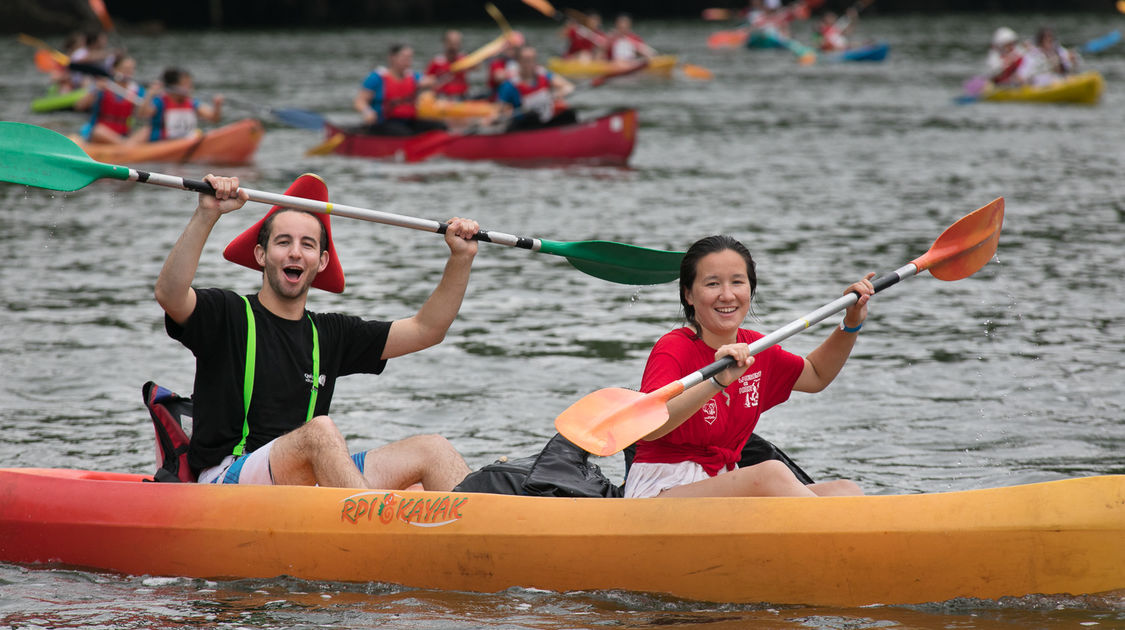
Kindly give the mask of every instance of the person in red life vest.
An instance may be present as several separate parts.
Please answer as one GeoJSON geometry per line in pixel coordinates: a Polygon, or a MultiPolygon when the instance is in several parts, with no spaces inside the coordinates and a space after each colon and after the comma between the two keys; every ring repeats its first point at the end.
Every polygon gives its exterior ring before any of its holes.
{"type": "Polygon", "coordinates": [[[120,55],[113,64],[114,80],[98,77],[95,83],[96,89],[89,91],[75,107],[91,110],[90,121],[82,129],[82,137],[89,142],[109,144],[132,144],[144,142],[151,133],[147,124],[137,125],[137,120],[146,120],[152,115],[151,92],[146,96],[146,90],[133,79],[136,67],[135,61],[127,55],[120,55]]]}
{"type": "Polygon", "coordinates": [[[506,105],[503,115],[512,115],[507,130],[527,129],[576,123],[576,116],[573,110],[566,107],[562,99],[574,90],[574,85],[562,76],[549,71],[538,64],[536,48],[529,46],[522,46],[517,53],[518,70],[516,75],[503,83],[498,90],[498,101],[506,105]]]}
{"type": "Polygon", "coordinates": [[[858,12],[854,9],[849,9],[846,15],[842,17],[830,11],[826,12],[821,18],[817,26],[817,31],[820,41],[819,49],[826,52],[834,52],[846,50],[848,46],[847,38],[853,29],[858,12]]]}
{"type": "Polygon", "coordinates": [[[614,23],[614,28],[608,35],[607,53],[610,60],[615,61],[631,62],[643,57],[650,57],[654,55],[654,51],[637,35],[632,30],[632,19],[630,15],[624,13],[617,16],[614,23]]]}
{"type": "Polygon", "coordinates": [[[461,51],[462,43],[462,34],[456,30],[447,30],[442,37],[444,52],[437,55],[432,59],[424,74],[433,81],[438,95],[449,98],[464,99],[469,91],[469,86],[466,76],[466,71],[451,73],[450,65],[465,56],[461,51]]]}
{"type": "Polygon", "coordinates": [[[563,56],[567,58],[572,58],[586,60],[600,58],[604,58],[606,54],[604,47],[607,38],[600,33],[601,21],[600,13],[590,11],[585,13],[587,20],[584,24],[570,16],[559,32],[559,36],[567,42],[567,48],[563,56]]]}
{"type": "Polygon", "coordinates": [[[1020,41],[1016,32],[1007,27],[1000,27],[994,33],[987,60],[988,72],[990,80],[997,85],[1020,85],[1028,82],[1032,63],[1027,58],[1028,47],[1020,41]]]}
{"type": "MultiPolygon", "coordinates": [[[[382,374],[389,360],[434,346],[443,340],[461,308],[477,247],[477,222],[453,217],[443,237],[450,252],[440,282],[414,315],[389,322],[336,313],[320,313],[307,310],[310,287],[341,294],[345,284],[327,215],[276,206],[226,246],[224,258],[260,272],[260,290],[246,296],[220,288],[192,287],[205,244],[220,218],[239,209],[248,199],[236,178],[205,176],[216,194],[201,194],[195,211],[168,256],[155,284],[155,298],[165,313],[166,332],[193,352],[196,361],[193,425],[187,460],[199,483],[305,485],[358,488],[403,489],[419,484],[426,490],[448,492],[471,471],[447,439],[437,435],[418,435],[350,455],[343,434],[329,414],[337,378],[352,374],[382,374]]],[[[288,188],[287,195],[328,202],[328,189],[321,178],[306,173],[288,188]]]]}
{"type": "Polygon", "coordinates": [[[443,130],[447,127],[441,122],[417,118],[415,104],[419,92],[433,87],[433,77],[427,77],[412,69],[413,61],[413,48],[404,44],[395,44],[390,47],[388,65],[375,68],[364,81],[353,101],[353,106],[362,116],[367,128],[366,133],[377,135],[407,136],[433,130],[443,130]]]}
{"type": "Polygon", "coordinates": [[[667,333],[658,340],[650,353],[641,384],[641,392],[651,392],[728,355],[736,360],[736,365],[667,402],[669,421],[636,443],[635,455],[626,478],[626,497],[739,496],[814,496],[863,494],[854,482],[843,480],[804,485],[782,461],[770,460],[741,469],[736,465],[763,412],[787,400],[793,391],[820,392],[832,382],[848,359],[867,314],[868,301],[874,292],[870,273],[844,291],[860,294],[859,301],[847,308],[842,321],[819,346],[803,358],[775,345],[751,357],[748,344],[764,336],[743,326],[756,285],[755,264],[747,248],[730,236],[711,236],[695,242],[682,258],[679,289],[686,326],[667,333]]]}
{"type": "Polygon", "coordinates": [[[201,102],[193,96],[193,80],[191,74],[179,68],[168,68],[163,72],[161,84],[155,88],[152,102],[154,112],[151,119],[150,141],[185,137],[197,131],[199,116],[210,122],[218,122],[221,118],[221,112],[224,99],[221,95],[215,95],[210,104],[201,102]]]}
{"type": "Polygon", "coordinates": [[[518,63],[516,57],[518,51],[526,43],[523,35],[516,30],[509,34],[504,50],[488,63],[488,72],[487,83],[489,100],[497,101],[498,91],[501,85],[518,74],[518,63]]]}

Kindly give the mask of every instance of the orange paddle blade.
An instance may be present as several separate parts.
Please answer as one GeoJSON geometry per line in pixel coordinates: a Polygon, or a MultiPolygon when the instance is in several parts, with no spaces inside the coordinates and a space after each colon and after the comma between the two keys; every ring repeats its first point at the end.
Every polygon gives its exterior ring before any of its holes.
{"type": "Polygon", "coordinates": [[[805,53],[800,56],[798,60],[801,66],[806,66],[811,65],[815,63],[817,58],[815,52],[810,52],[805,53]]]}
{"type": "Polygon", "coordinates": [[[524,3],[540,12],[546,16],[551,18],[555,18],[556,10],[547,0],[523,0],[524,3]]]}
{"type": "Polygon", "coordinates": [[[1124,13],[1125,13],[1125,0],[1118,0],[1117,4],[1116,2],[1116,7],[1119,12],[1124,13]]]}
{"type": "Polygon", "coordinates": [[[995,254],[1003,221],[1004,211],[1004,199],[1000,197],[962,218],[945,230],[926,253],[912,261],[919,273],[928,269],[933,276],[939,279],[949,281],[957,280],[970,276],[983,267],[995,254]]]}
{"type": "Polygon", "coordinates": [[[707,42],[708,47],[713,49],[724,48],[734,48],[744,46],[749,36],[749,32],[742,30],[717,31],[709,36],[707,42]]]}
{"type": "Polygon", "coordinates": [[[709,21],[719,21],[733,19],[737,14],[729,9],[721,8],[707,8],[702,11],[702,19],[709,21]]]}
{"type": "Polygon", "coordinates": [[[114,26],[103,0],[89,0],[89,5],[106,31],[110,32],[114,32],[114,26]]]}
{"type": "Polygon", "coordinates": [[[710,80],[714,78],[713,73],[708,69],[704,67],[692,64],[687,64],[685,63],[680,66],[685,76],[693,79],[702,80],[710,80]]]}
{"type": "Polygon", "coordinates": [[[47,50],[40,49],[35,52],[34,57],[34,62],[37,69],[42,72],[47,73],[53,73],[64,69],[65,64],[61,63],[47,50]]]}
{"type": "Polygon", "coordinates": [[[662,426],[668,419],[667,401],[684,391],[681,383],[676,381],[653,392],[645,394],[622,388],[607,388],[589,394],[572,405],[556,418],[555,425],[557,430],[569,440],[592,454],[606,456],[616,453],[662,426]]]}

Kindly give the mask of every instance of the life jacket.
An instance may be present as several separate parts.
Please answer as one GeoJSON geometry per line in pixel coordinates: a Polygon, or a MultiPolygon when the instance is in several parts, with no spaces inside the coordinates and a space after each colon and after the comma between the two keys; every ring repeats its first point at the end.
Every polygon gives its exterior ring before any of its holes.
{"type": "Polygon", "coordinates": [[[190,427],[185,427],[185,418],[191,419],[193,410],[192,400],[179,395],[150,381],[142,387],[143,401],[150,414],[154,426],[157,470],[154,476],[154,481],[163,482],[196,482],[196,477],[188,464],[188,451],[190,440],[190,427]]]}
{"type": "Polygon", "coordinates": [[[182,138],[192,134],[198,127],[198,120],[196,111],[197,105],[195,99],[189,97],[181,99],[175,99],[172,95],[164,94],[158,98],[163,106],[161,113],[161,119],[153,122],[153,140],[182,138]]]}
{"type": "Polygon", "coordinates": [[[828,25],[817,28],[821,39],[820,49],[824,51],[836,51],[845,49],[847,45],[846,39],[841,31],[834,25],[828,25]]]}
{"type": "Polygon", "coordinates": [[[633,33],[629,33],[624,35],[616,34],[611,36],[607,49],[607,54],[611,60],[616,60],[631,61],[637,58],[640,50],[644,45],[643,39],[633,33]],[[632,54],[625,54],[631,49],[632,54]]]}
{"type": "Polygon", "coordinates": [[[514,60],[504,56],[496,57],[489,65],[488,70],[488,78],[487,83],[490,95],[490,100],[496,100],[496,96],[500,86],[505,82],[516,75],[515,67],[516,63],[514,60]]]}
{"type": "Polygon", "coordinates": [[[566,30],[565,35],[568,41],[568,47],[565,53],[566,57],[573,56],[584,51],[594,51],[596,48],[596,42],[592,39],[584,34],[580,28],[572,25],[566,30]]]}
{"type": "Polygon", "coordinates": [[[376,93],[371,102],[373,109],[380,113],[379,120],[384,121],[390,119],[412,119],[416,117],[415,100],[417,93],[417,87],[418,73],[410,72],[401,78],[395,78],[384,66],[375,70],[382,80],[381,88],[376,93]]]}
{"type": "Polygon", "coordinates": [[[456,97],[462,97],[470,90],[464,71],[452,73],[450,67],[452,63],[464,57],[464,53],[458,53],[454,59],[450,60],[446,54],[440,54],[434,57],[426,71],[426,75],[437,77],[440,86],[436,90],[438,94],[456,97]]]}
{"type": "MultiPolygon", "coordinates": [[[[130,130],[129,121],[136,108],[134,103],[108,90],[102,90],[96,100],[91,115],[91,122],[90,127],[100,123],[121,135],[128,135],[130,130]]],[[[125,89],[141,96],[144,92],[133,83],[125,89]]]]}
{"type": "Polygon", "coordinates": [[[528,82],[517,76],[509,81],[516,89],[521,97],[518,106],[525,111],[535,113],[543,123],[548,121],[562,109],[565,109],[565,104],[555,101],[552,93],[550,77],[545,69],[538,67],[534,81],[528,82]]]}

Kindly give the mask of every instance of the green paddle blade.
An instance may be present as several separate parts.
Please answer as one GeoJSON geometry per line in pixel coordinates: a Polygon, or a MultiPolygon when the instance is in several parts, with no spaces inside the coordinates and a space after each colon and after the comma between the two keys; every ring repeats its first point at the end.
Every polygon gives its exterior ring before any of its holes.
{"type": "Polygon", "coordinates": [[[128,180],[130,171],[127,167],[106,164],[94,161],[74,142],[65,136],[54,131],[33,125],[6,121],[0,123],[0,180],[20,184],[61,191],[72,191],[80,189],[101,178],[128,180]]]}
{"type": "Polygon", "coordinates": [[[563,256],[567,258],[571,265],[589,275],[613,282],[624,284],[646,285],[663,283],[678,279],[683,252],[664,251],[607,241],[564,242],[541,240],[541,252],[563,256]]]}

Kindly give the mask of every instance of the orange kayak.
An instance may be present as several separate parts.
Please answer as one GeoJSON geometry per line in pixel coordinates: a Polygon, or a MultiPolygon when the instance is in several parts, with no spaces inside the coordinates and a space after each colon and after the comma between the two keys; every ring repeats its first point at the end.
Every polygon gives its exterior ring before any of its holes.
{"type": "Polygon", "coordinates": [[[291,576],[316,580],[395,583],[419,588],[490,592],[523,586],[558,591],[620,589],[708,601],[845,606],[911,604],[969,597],[990,599],[1031,594],[1091,594],[1125,588],[1125,475],[1101,476],[999,488],[931,494],[817,498],[580,499],[482,494],[291,487],[145,483],[142,475],[51,469],[0,469],[0,562],[50,563],[127,573],[208,578],[291,576]]]}
{"type": "Polygon", "coordinates": [[[245,119],[205,132],[197,131],[192,135],[182,138],[128,145],[92,144],[77,138],[72,138],[94,160],[111,163],[170,162],[182,162],[228,164],[241,164],[249,162],[256,151],[264,133],[261,123],[254,119],[245,119]]]}

